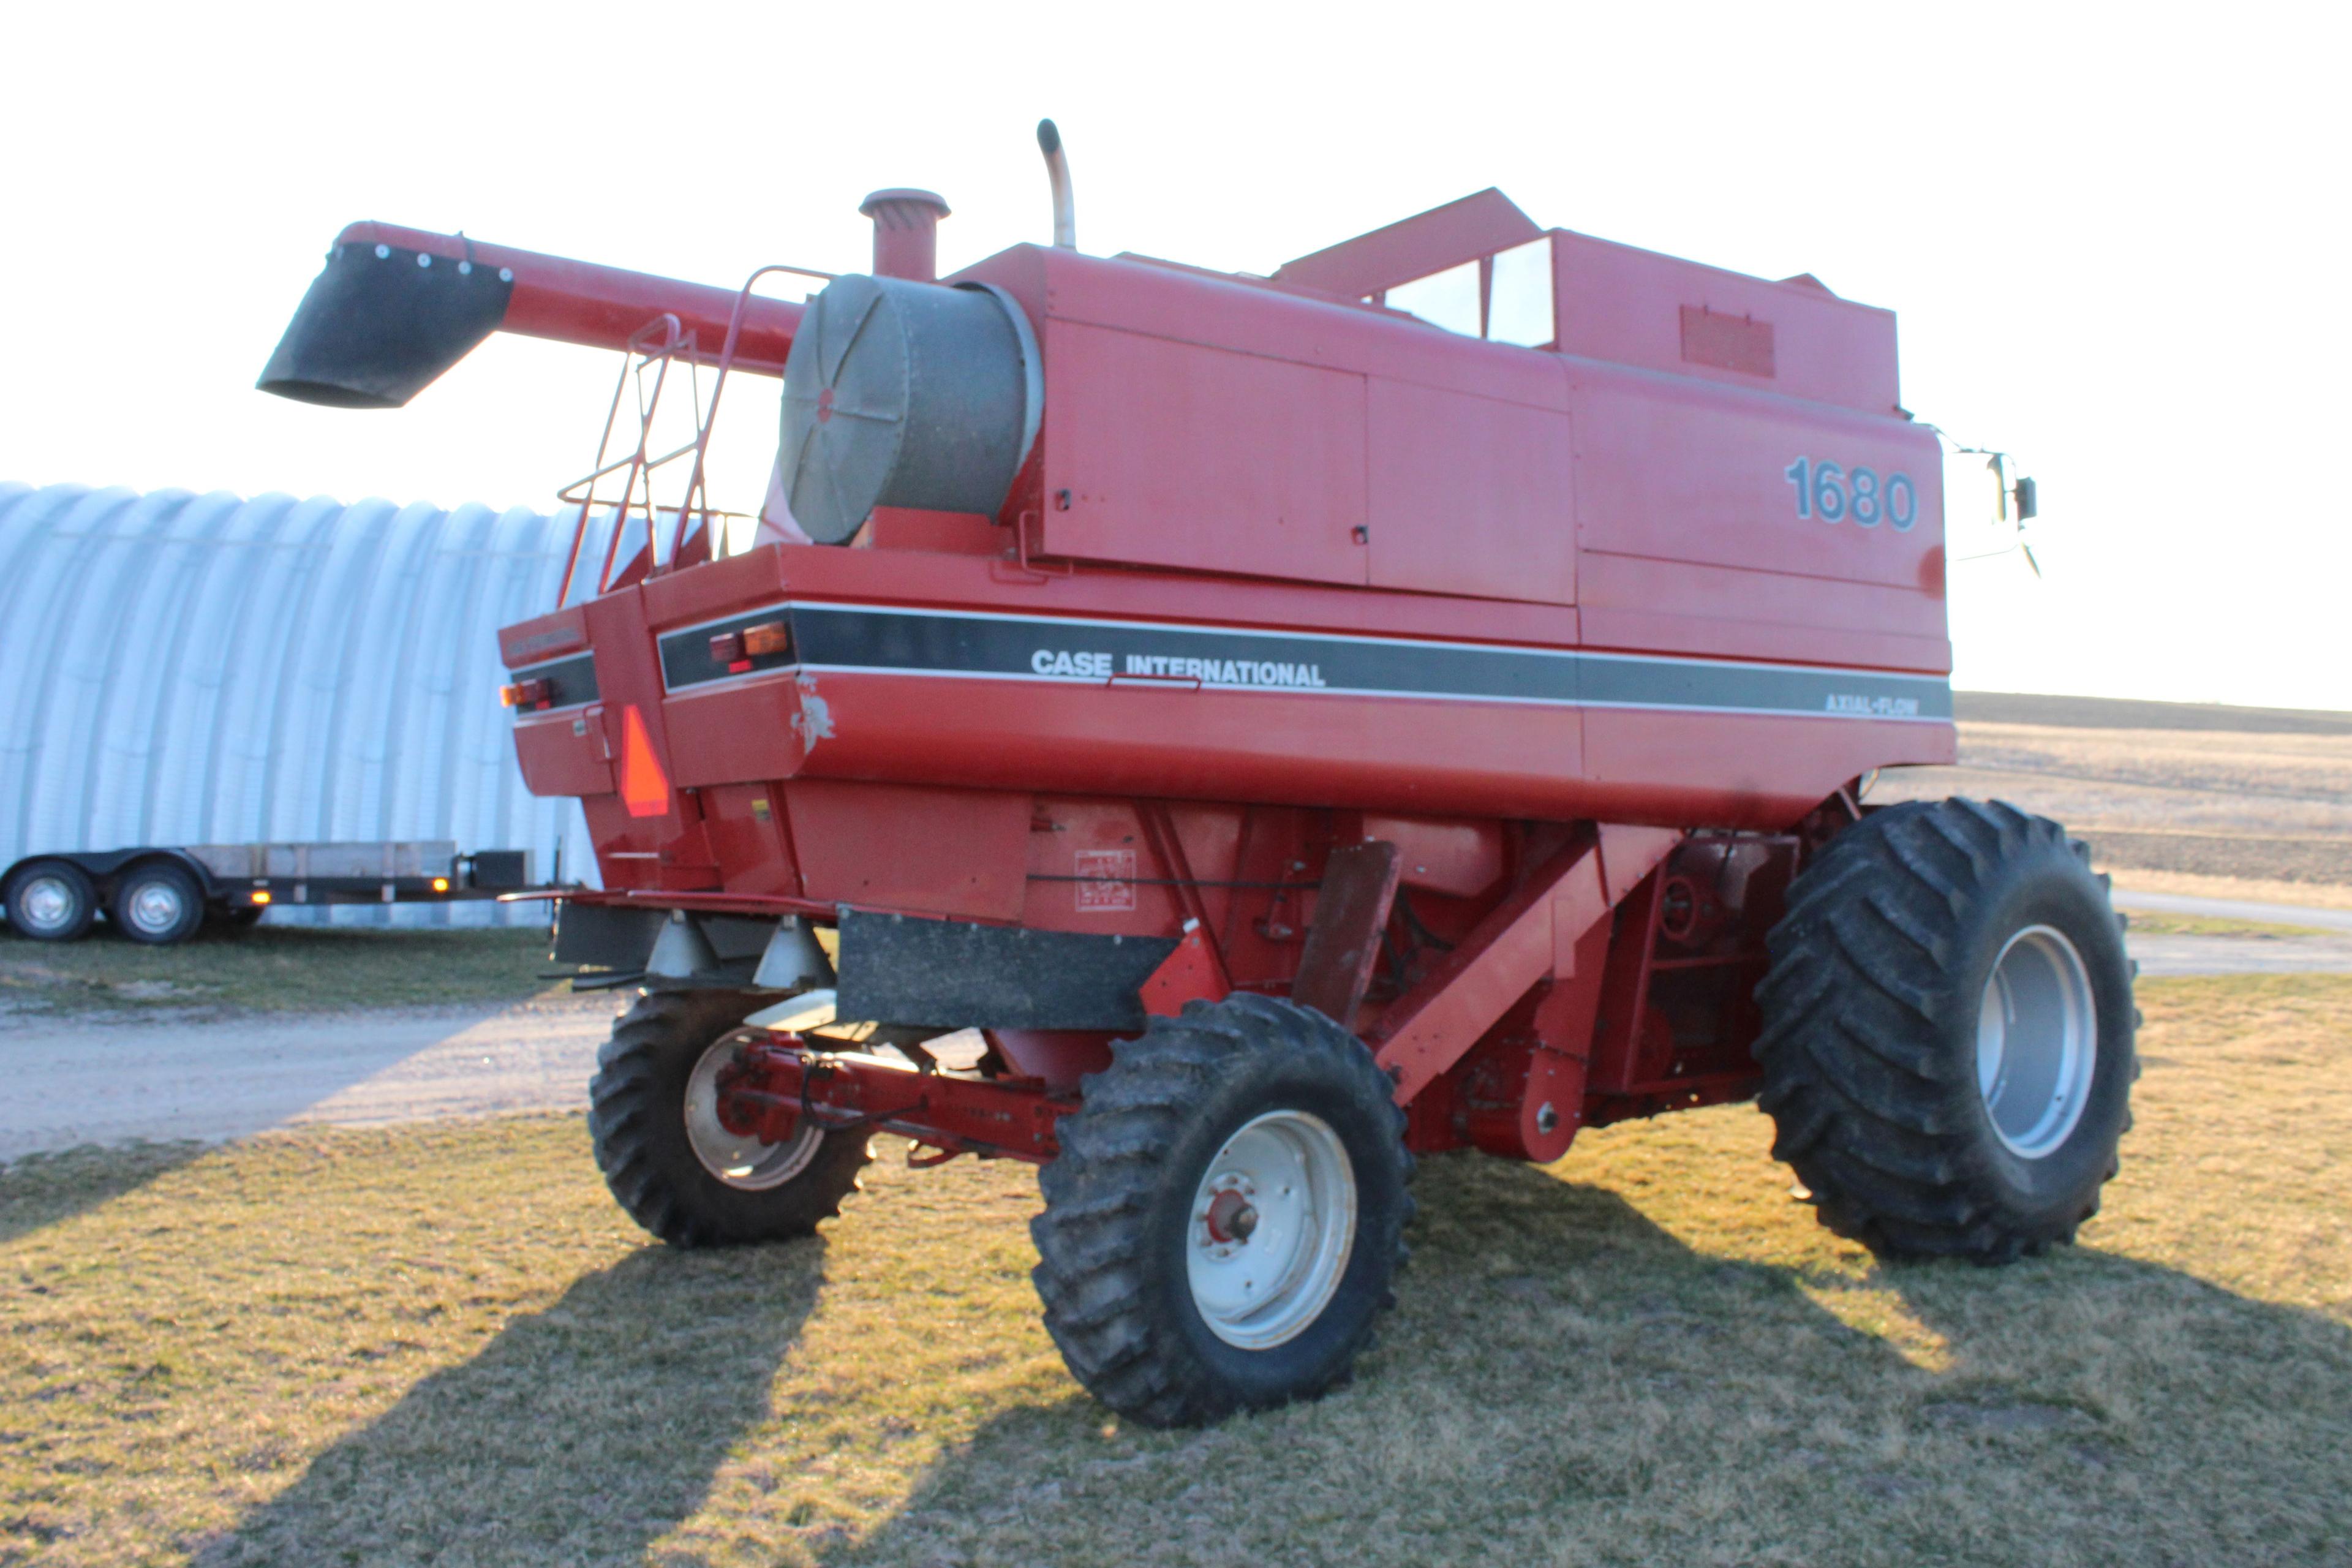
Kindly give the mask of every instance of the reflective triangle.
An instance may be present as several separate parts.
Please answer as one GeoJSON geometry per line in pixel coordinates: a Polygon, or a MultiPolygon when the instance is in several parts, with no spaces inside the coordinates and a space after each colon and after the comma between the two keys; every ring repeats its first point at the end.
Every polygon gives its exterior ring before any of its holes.
{"type": "Polygon", "coordinates": [[[633,818],[666,816],[670,808],[671,787],[636,705],[625,707],[621,791],[627,812],[633,818]]]}

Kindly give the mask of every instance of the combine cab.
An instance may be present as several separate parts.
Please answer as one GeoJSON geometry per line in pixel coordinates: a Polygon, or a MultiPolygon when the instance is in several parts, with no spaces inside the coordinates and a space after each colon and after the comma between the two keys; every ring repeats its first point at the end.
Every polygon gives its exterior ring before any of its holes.
{"type": "Polygon", "coordinates": [[[581,797],[604,889],[565,898],[555,951],[591,984],[636,986],[593,1088],[596,1156],[623,1206],[666,1242],[701,1247],[805,1236],[855,1189],[876,1130],[903,1134],[918,1164],[969,1154],[1042,1165],[1036,1285],[1070,1370],[1110,1406],[1147,1423],[1193,1423],[1318,1393],[1345,1373],[1390,1295],[1415,1154],[1459,1149],[1548,1163],[1585,1126],[1757,1098],[1825,1223],[1885,1254],[2002,1260],[2072,1237],[2112,1172],[2134,1071],[2131,974],[2104,884],[2059,826],[1998,804],[1865,805],[1877,769],[1953,761],[1938,444],[1897,405],[1895,319],[1802,278],[1759,280],[1535,224],[1492,190],[1253,277],[1075,249],[1066,168],[1046,127],[1058,237],[934,279],[935,195],[877,193],[874,274],[834,278],[803,307],[369,224],[345,232],[263,382],[328,403],[395,405],[501,328],[625,350],[625,387],[716,374],[688,444],[663,452],[642,394],[572,500],[614,521],[551,613],[502,633],[519,755],[534,791],[581,797]],[[733,374],[782,374],[782,448],[762,513],[729,521],[702,494],[710,416],[733,374]]]}

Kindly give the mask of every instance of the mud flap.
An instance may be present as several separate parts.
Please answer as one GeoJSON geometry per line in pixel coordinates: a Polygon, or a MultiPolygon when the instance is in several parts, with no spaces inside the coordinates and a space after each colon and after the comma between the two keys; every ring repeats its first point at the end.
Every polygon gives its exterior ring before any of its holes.
{"type": "Polygon", "coordinates": [[[1061,932],[844,909],[840,915],[838,1015],[845,1019],[954,1027],[1140,1031],[1146,1019],[1139,990],[1177,946],[1175,939],[1061,932]]]}

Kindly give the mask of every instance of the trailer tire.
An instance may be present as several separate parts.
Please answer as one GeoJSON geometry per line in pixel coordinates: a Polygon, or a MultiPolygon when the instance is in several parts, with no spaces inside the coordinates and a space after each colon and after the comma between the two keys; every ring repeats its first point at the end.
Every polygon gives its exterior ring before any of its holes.
{"type": "Polygon", "coordinates": [[[742,1163],[713,1152],[728,1136],[716,1123],[711,1077],[729,1047],[727,1037],[762,1000],[727,991],[646,992],[617,1020],[591,1087],[590,1131],[597,1163],[620,1205],[651,1235],[674,1247],[697,1247],[743,1245],[809,1237],[859,1184],[859,1173],[872,1158],[866,1131],[831,1131],[810,1126],[786,1143],[768,1145],[736,1140],[730,1146],[742,1163]]]}
{"type": "Polygon", "coordinates": [[[181,865],[169,859],[150,859],[119,875],[109,910],[118,932],[131,941],[152,945],[167,945],[185,941],[200,929],[206,912],[204,890],[194,875],[181,865]]]}
{"type": "Polygon", "coordinates": [[[1048,1331],[1074,1376],[1112,1410],[1150,1426],[1195,1425],[1317,1395],[1344,1380],[1369,1342],[1404,1256],[1412,1164],[1391,1082],[1359,1040],[1315,1011],[1256,994],[1236,994],[1218,1003],[1190,1002],[1179,1018],[1153,1017],[1140,1038],[1113,1043],[1113,1066],[1085,1080],[1082,1108],[1058,1123],[1059,1154],[1040,1175],[1045,1208],[1031,1224],[1041,1259],[1033,1273],[1048,1331]],[[1256,1296],[1255,1273],[1271,1272],[1269,1294],[1256,1296]]]}
{"type": "Polygon", "coordinates": [[[1893,805],[1838,834],[1791,886],[1788,912],[1769,935],[1772,964],[1757,993],[1764,1024],[1754,1050],[1765,1079],[1759,1103],[1776,1121],[1775,1156],[1795,1167],[1826,1226],[1890,1258],[1955,1257],[1994,1265],[2073,1239],[2115,1172],[2136,1068],[2133,973],[2105,879],[2059,825],[2004,804],[1956,800],[1893,805]]]}
{"type": "Polygon", "coordinates": [[[81,868],[67,860],[38,860],[19,868],[10,877],[4,894],[7,919],[18,935],[35,940],[58,942],[78,940],[88,932],[95,920],[100,902],[95,883],[81,868]]]}

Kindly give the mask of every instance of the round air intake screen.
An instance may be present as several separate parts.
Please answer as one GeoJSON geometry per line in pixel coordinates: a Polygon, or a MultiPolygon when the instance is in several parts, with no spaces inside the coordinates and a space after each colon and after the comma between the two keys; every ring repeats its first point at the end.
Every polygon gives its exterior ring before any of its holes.
{"type": "Polygon", "coordinates": [[[854,274],[835,280],[817,296],[803,319],[787,361],[782,425],[782,479],[793,517],[812,540],[838,544],[851,537],[877,505],[994,515],[1036,435],[1042,405],[1042,375],[1034,334],[1016,302],[990,286],[953,287],[854,274]]]}

